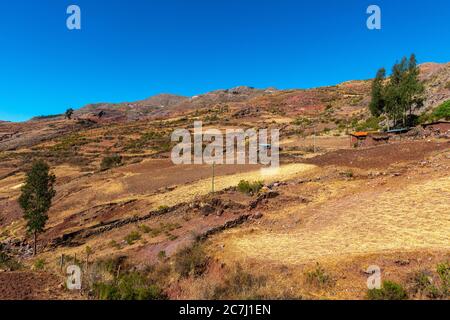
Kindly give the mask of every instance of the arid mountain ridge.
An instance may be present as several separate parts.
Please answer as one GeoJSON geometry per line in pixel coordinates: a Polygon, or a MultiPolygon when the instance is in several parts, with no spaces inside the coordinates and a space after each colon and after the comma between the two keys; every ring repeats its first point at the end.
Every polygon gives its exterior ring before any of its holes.
{"type": "MultiPolygon", "coordinates": [[[[346,82],[333,86],[305,89],[281,90],[272,88],[258,89],[243,86],[224,90],[218,90],[192,97],[186,97],[168,94],[157,95],[141,101],[121,103],[102,103],[90,104],[75,111],[71,122],[66,120],[63,115],[37,117],[22,123],[0,122],[0,150],[13,150],[19,147],[30,146],[71,132],[75,132],[104,124],[162,120],[188,116],[192,119],[208,119],[219,118],[223,120],[235,122],[239,125],[245,120],[255,124],[274,121],[274,117],[279,122],[286,124],[300,118],[306,118],[319,125],[318,130],[326,128],[332,129],[339,124],[360,121],[370,116],[367,107],[370,101],[371,80],[357,80],[346,82]]],[[[425,85],[425,106],[418,113],[431,110],[450,98],[450,63],[425,63],[420,66],[422,79],[425,85]]]]}

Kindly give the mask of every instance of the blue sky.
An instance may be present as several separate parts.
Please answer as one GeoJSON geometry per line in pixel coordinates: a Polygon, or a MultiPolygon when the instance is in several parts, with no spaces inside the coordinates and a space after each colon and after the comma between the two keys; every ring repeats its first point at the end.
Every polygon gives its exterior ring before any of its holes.
{"type": "Polygon", "coordinates": [[[380,66],[389,67],[404,55],[415,52],[420,62],[450,62],[450,2],[446,0],[372,0],[317,0],[313,1],[291,0],[48,0],[2,1],[0,8],[0,120],[21,121],[37,115],[62,113],[69,107],[78,108],[91,102],[117,102],[138,100],[160,93],[171,93],[189,96],[217,89],[246,85],[261,88],[272,86],[280,88],[304,88],[335,84],[346,80],[371,78],[380,66]],[[371,4],[378,4],[382,10],[382,31],[371,31],[366,28],[366,8],[371,4]],[[82,31],[69,31],[66,27],[66,9],[71,4],[79,5],[82,13],[82,31]]]}

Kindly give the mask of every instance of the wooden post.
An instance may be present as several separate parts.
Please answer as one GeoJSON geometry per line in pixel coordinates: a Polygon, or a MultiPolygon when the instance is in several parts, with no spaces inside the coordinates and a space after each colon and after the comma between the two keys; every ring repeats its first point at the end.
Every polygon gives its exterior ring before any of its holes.
{"type": "Polygon", "coordinates": [[[34,249],[33,256],[36,256],[37,250],[37,232],[35,229],[34,234],[34,249]]]}
{"type": "Polygon", "coordinates": [[[314,155],[316,152],[316,128],[314,125],[314,155]]]}
{"type": "Polygon", "coordinates": [[[214,196],[215,190],[215,161],[212,165],[212,193],[214,196]]]}
{"type": "Polygon", "coordinates": [[[60,268],[61,272],[63,272],[64,262],[64,254],[61,254],[60,263],[60,268]]]}

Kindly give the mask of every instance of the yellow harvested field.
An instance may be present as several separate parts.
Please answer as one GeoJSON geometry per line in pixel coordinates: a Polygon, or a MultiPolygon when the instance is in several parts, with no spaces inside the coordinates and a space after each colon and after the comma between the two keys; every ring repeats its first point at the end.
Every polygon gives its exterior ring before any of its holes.
{"type": "MultiPolygon", "coordinates": [[[[231,175],[216,177],[215,182],[215,190],[218,191],[226,189],[230,187],[237,186],[241,180],[256,181],[263,181],[266,183],[270,183],[276,181],[284,181],[295,177],[310,171],[317,167],[313,165],[301,164],[289,164],[276,169],[261,169],[259,170],[231,175]]],[[[190,201],[196,198],[196,197],[206,195],[211,192],[212,184],[212,179],[204,179],[188,185],[183,185],[172,191],[163,194],[152,196],[149,199],[155,208],[164,205],[171,206],[190,201]]]]}
{"type": "Polygon", "coordinates": [[[450,176],[408,185],[393,192],[388,189],[381,193],[370,191],[344,197],[326,204],[305,214],[295,206],[282,209],[279,214],[294,214],[303,220],[302,223],[285,233],[263,231],[259,232],[231,231],[221,240],[226,242],[224,255],[231,257],[251,258],[267,262],[271,260],[275,262],[296,264],[322,260],[337,259],[354,255],[386,252],[424,250],[450,250],[450,176]]]}

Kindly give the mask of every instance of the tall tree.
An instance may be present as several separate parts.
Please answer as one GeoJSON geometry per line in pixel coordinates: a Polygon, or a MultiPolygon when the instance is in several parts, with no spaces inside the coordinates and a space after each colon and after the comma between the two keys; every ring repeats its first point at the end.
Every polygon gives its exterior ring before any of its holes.
{"type": "Polygon", "coordinates": [[[68,109],[67,109],[65,113],[65,117],[70,120],[71,119],[74,112],[75,111],[71,108],[70,108],[68,109]]]}
{"type": "Polygon", "coordinates": [[[409,59],[408,74],[404,85],[405,87],[405,104],[409,112],[409,116],[411,116],[414,109],[423,107],[424,98],[423,95],[425,89],[423,84],[419,78],[420,74],[420,70],[417,64],[416,56],[412,54],[409,59]]]}
{"type": "Polygon", "coordinates": [[[56,193],[54,189],[54,185],[56,178],[53,174],[50,173],[49,166],[43,161],[40,160],[33,163],[32,168],[27,172],[26,176],[25,183],[21,189],[21,195],[18,200],[18,201],[24,212],[24,217],[27,222],[27,231],[34,236],[34,255],[36,255],[37,249],[37,235],[43,232],[48,218],[47,213],[51,206],[52,200],[56,193]]]}
{"type": "Polygon", "coordinates": [[[371,102],[369,106],[372,116],[379,117],[384,112],[385,106],[384,93],[383,91],[384,87],[384,83],[386,75],[386,70],[383,68],[379,69],[375,78],[372,84],[372,97],[371,102]]]}
{"type": "Polygon", "coordinates": [[[413,53],[409,59],[409,61],[405,56],[401,61],[393,66],[390,80],[385,87],[384,92],[385,113],[388,118],[388,123],[391,119],[395,125],[401,120],[405,127],[407,124],[408,112],[410,117],[414,109],[423,106],[423,97],[424,87],[419,78],[420,72],[415,55],[413,53]]]}

